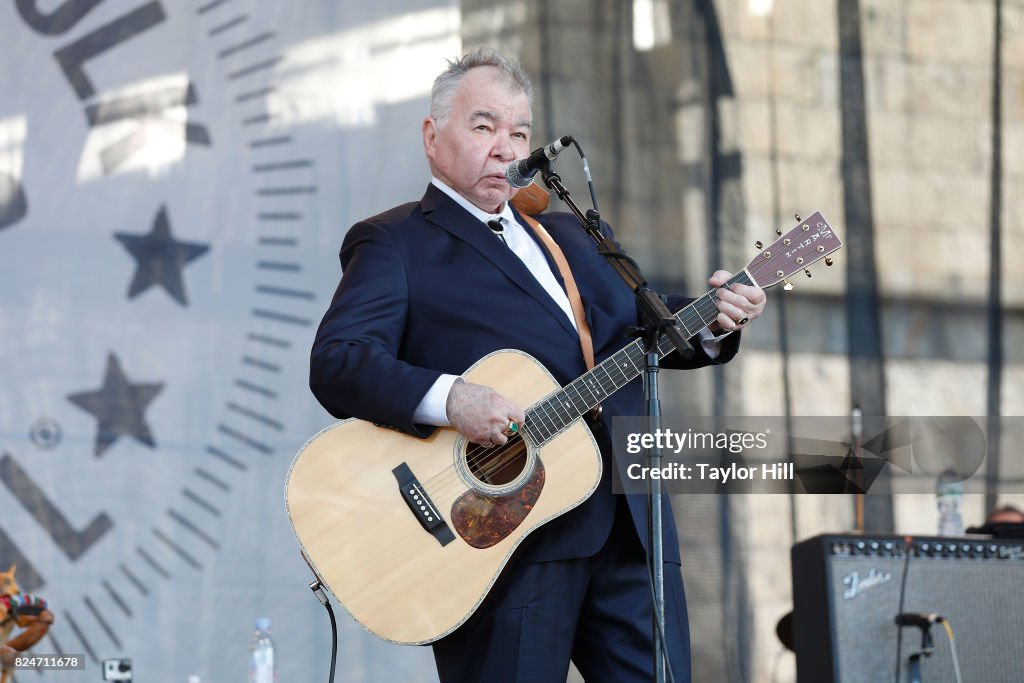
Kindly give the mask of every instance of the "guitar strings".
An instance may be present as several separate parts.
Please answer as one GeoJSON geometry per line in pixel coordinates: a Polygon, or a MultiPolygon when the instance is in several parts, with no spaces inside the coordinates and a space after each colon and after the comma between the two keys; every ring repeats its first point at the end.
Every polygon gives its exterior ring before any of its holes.
{"type": "MultiPolygon", "coordinates": [[[[574,412],[566,413],[568,420],[552,416],[544,407],[545,402],[558,393],[567,389],[570,383],[535,403],[527,409],[527,413],[533,413],[533,420],[539,420],[541,425],[547,422],[546,429],[552,433],[545,439],[539,439],[528,433],[537,448],[542,446],[580,419],[586,412],[598,404],[584,404],[585,408],[581,410],[573,401],[574,412]],[[558,422],[564,422],[564,426],[559,429],[557,426],[558,422]]],[[[507,443],[497,447],[486,448],[467,440],[466,465],[472,470],[480,466],[488,459],[501,457],[507,454],[507,450],[518,442],[511,439],[507,443]]],[[[453,480],[458,484],[464,483],[455,465],[444,469],[422,484],[428,494],[441,492],[453,480]]],[[[504,461],[497,469],[486,472],[485,476],[494,476],[498,473],[515,464],[515,459],[504,461]]],[[[528,423],[524,423],[523,428],[528,430],[528,423]]],[[[577,390],[578,397],[584,398],[577,390]]]]}
{"type": "MultiPolygon", "coordinates": [[[[464,484],[456,466],[451,466],[434,475],[431,479],[423,483],[424,489],[427,493],[437,495],[444,491],[448,483],[464,484]]],[[[712,300],[715,290],[711,290],[693,301],[677,313],[676,317],[680,319],[686,329],[699,322],[701,327],[709,323],[696,310],[703,300],[712,300]]],[[[502,456],[506,453],[495,448],[486,448],[474,443],[472,450],[466,450],[466,464],[472,469],[483,461],[489,458],[502,456]]],[[[587,405],[585,409],[579,410],[578,414],[570,414],[571,419],[566,425],[574,423],[581,416],[597,404],[587,405]]],[[[486,473],[486,476],[493,476],[499,472],[515,464],[515,460],[507,461],[496,470],[486,473]]],[[[635,341],[615,353],[613,357],[623,352],[628,353],[630,348],[634,347],[642,353],[639,342],[635,341]]],[[[534,410],[540,407],[551,395],[529,407],[529,410],[534,410]]],[[[611,376],[601,362],[595,369],[603,368],[607,377],[611,376]]],[[[606,390],[602,381],[597,380],[603,392],[606,390]]],[[[569,384],[559,390],[564,391],[573,385],[572,381],[569,384]]],[[[627,378],[627,382],[633,380],[639,375],[639,371],[631,378],[627,378]]],[[[553,430],[552,438],[562,430],[553,430]]],[[[742,277],[742,273],[737,273],[734,278],[742,277]]],[[[583,397],[577,388],[577,393],[582,399],[583,397]]],[[[577,408],[574,401],[572,407],[577,408]]],[[[544,417],[550,419],[550,414],[544,417]]],[[[593,369],[587,373],[593,373],[593,369]]],[[[670,352],[671,347],[666,351],[670,352]]]]}
{"type": "MultiPolygon", "coordinates": [[[[486,448],[474,443],[472,450],[466,450],[466,464],[472,470],[481,465],[482,461],[492,458],[500,463],[497,468],[482,472],[483,477],[493,477],[504,470],[517,464],[516,459],[501,461],[506,452],[502,447],[486,448]]],[[[687,331],[698,323],[703,327],[710,323],[700,314],[699,309],[703,301],[713,301],[717,298],[716,293],[716,288],[695,299],[675,315],[687,331]]],[[[429,495],[432,491],[436,494],[441,493],[448,483],[464,483],[456,467],[452,466],[441,471],[424,484],[424,489],[429,495]]],[[[733,275],[724,286],[728,287],[744,279],[749,275],[754,283],[760,278],[749,271],[766,271],[779,266],[778,261],[760,261],[756,259],[744,269],[748,272],[740,271],[733,275]]],[[[639,342],[635,342],[614,353],[613,357],[622,352],[628,352],[631,346],[639,346],[639,342]]],[[[797,263],[795,256],[783,264],[789,268],[797,263]]],[[[827,254],[821,254],[806,265],[810,265],[823,258],[827,254]]],[[[576,421],[580,417],[573,416],[563,429],[576,421]]],[[[595,406],[591,405],[579,413],[581,417],[588,410],[595,406]]],[[[531,409],[539,407],[545,398],[533,405],[531,409]]],[[[565,392],[574,382],[571,382],[560,390],[565,392]]],[[[666,355],[672,351],[670,346],[662,355],[666,355]]],[[[718,309],[716,304],[712,304],[714,308],[717,316],[718,309]]],[[[551,438],[563,430],[556,430],[551,438]]],[[[595,369],[604,366],[602,361],[595,369]]],[[[577,394],[583,399],[582,395],[577,388],[577,394]]],[[[632,381],[636,376],[627,380],[632,381]]],[[[574,401],[572,406],[576,408],[574,401]]]]}
{"type": "MultiPolygon", "coordinates": [[[[510,446],[486,448],[474,443],[466,452],[466,465],[472,471],[481,467],[480,478],[491,478],[513,466],[519,466],[518,459],[505,459],[510,446]],[[498,464],[483,469],[484,460],[493,459],[498,464]]],[[[695,327],[698,322],[701,328],[710,322],[698,312],[704,301],[711,302],[716,298],[717,288],[707,292],[693,301],[675,315],[688,331],[691,324],[695,327]]],[[[449,466],[422,484],[427,495],[439,496],[446,491],[448,484],[466,485],[455,466],[449,466]]],[[[725,286],[730,285],[745,278],[745,273],[741,271],[733,276],[725,286]]],[[[639,347],[639,343],[635,342],[612,355],[617,355],[622,351],[628,352],[631,346],[639,347]]],[[[578,415],[574,415],[567,425],[575,422],[586,410],[581,410],[578,415]]],[[[539,408],[543,404],[543,399],[537,403],[531,409],[539,408]]],[[[493,497],[477,490],[482,496],[493,497]]],[[[573,382],[560,390],[568,389],[573,382]]],[[[716,316],[717,306],[713,304],[716,316]]],[[[577,394],[583,397],[577,388],[577,394]]],[[[595,406],[588,405],[587,410],[595,406]]],[[[553,436],[562,430],[556,430],[553,436]]],[[[631,382],[635,377],[626,380],[631,382]]],[[[666,351],[671,352],[671,346],[666,351]]]]}
{"type": "MultiPolygon", "coordinates": [[[[467,445],[465,461],[473,476],[478,479],[483,478],[472,473],[475,468],[481,468],[488,459],[496,459],[498,464],[483,472],[484,478],[507,472],[509,467],[519,466],[520,459],[516,458],[504,459],[511,449],[519,447],[519,443],[525,439],[515,434],[507,443],[497,447],[486,448],[467,440],[467,445]]],[[[548,430],[553,433],[546,439],[537,439],[530,431],[528,422],[521,427],[530,438],[526,443],[527,452],[526,457],[530,457],[530,446],[532,441],[534,448],[541,447],[581,419],[585,412],[595,406],[591,405],[575,414],[567,413],[570,418],[561,429],[557,429],[557,423],[548,411],[543,407],[546,400],[566,389],[564,387],[531,405],[526,412],[542,423],[549,421],[548,430]]],[[[421,484],[430,497],[450,496],[450,485],[467,486],[457,466],[453,465],[445,468],[421,484]]],[[[470,486],[479,494],[493,500],[497,497],[470,486]]]]}
{"type": "MultiPolygon", "coordinates": [[[[511,467],[525,468],[529,463],[522,464],[521,458],[505,458],[509,449],[519,446],[514,437],[501,447],[486,448],[474,443],[466,452],[466,464],[471,470],[471,475],[479,479],[487,480],[507,471],[511,467]],[[498,464],[484,465],[483,460],[492,459],[498,464]],[[474,467],[482,468],[479,473],[473,472],[474,467]]],[[[699,322],[701,327],[709,323],[699,312],[701,304],[705,301],[715,301],[717,288],[707,292],[693,301],[675,315],[688,331],[688,324],[695,324],[699,322]]],[[[457,485],[466,485],[455,467],[447,467],[429,480],[430,487],[423,486],[426,492],[438,496],[443,492],[447,494],[447,485],[453,482],[457,485]]],[[[749,264],[745,270],[735,274],[724,286],[728,287],[747,276],[754,282],[761,278],[761,271],[766,271],[778,267],[777,258],[775,263],[764,261],[755,261],[749,264]],[[756,277],[751,271],[758,271],[756,277]]],[[[587,410],[583,410],[577,415],[573,414],[571,420],[560,429],[556,429],[546,441],[552,438],[579,420],[587,410]]],[[[583,397],[578,388],[574,386],[575,380],[559,390],[565,392],[571,387],[575,389],[578,396],[582,399],[583,397]]],[[[637,341],[615,353],[612,358],[624,352],[627,356],[631,346],[640,346],[637,341]]],[[[505,494],[490,495],[476,489],[478,494],[492,500],[505,494]]],[[[544,398],[532,406],[531,410],[543,408],[544,398]]],[[[790,268],[797,263],[796,258],[792,258],[783,265],[790,268]]],[[[827,254],[822,253],[806,265],[810,265],[825,257],[827,254]]],[[[663,351],[663,355],[668,355],[673,349],[669,347],[663,351]]],[[[530,457],[529,443],[527,447],[526,459],[530,457]]],[[[718,310],[717,304],[713,304],[716,317],[718,310]]],[[[610,377],[610,373],[605,369],[606,377],[610,377]]],[[[631,378],[627,378],[627,382],[635,379],[635,375],[631,378]]],[[[604,362],[594,368],[602,368],[604,362]]],[[[543,416],[550,420],[552,416],[548,415],[543,416]]],[[[573,408],[578,409],[574,401],[573,408]]],[[[614,387],[614,391],[622,387],[614,387]]],[[[603,392],[605,388],[601,382],[603,392]]],[[[595,407],[591,405],[587,409],[595,407]]]]}
{"type": "MultiPolygon", "coordinates": [[[[711,301],[715,296],[716,290],[711,290],[693,301],[676,314],[687,330],[692,325],[696,327],[696,323],[700,322],[700,328],[709,323],[697,312],[703,301],[711,301]]],[[[476,444],[472,451],[467,451],[466,460],[467,464],[471,469],[487,458],[504,456],[504,451],[498,451],[493,448],[485,448],[476,444]]],[[[446,477],[453,471],[458,474],[456,468],[452,467],[444,470],[427,482],[430,488],[424,487],[428,494],[433,491],[439,493],[444,485],[448,483],[438,481],[440,477],[446,477]]],[[[485,473],[485,476],[493,476],[497,473],[515,464],[515,460],[507,461],[494,471],[485,473]]],[[[624,352],[628,355],[630,347],[635,347],[639,352],[640,348],[639,342],[634,342],[612,355],[614,356],[624,352]]],[[[730,283],[742,278],[744,274],[740,271],[730,279],[730,283]]],[[[579,416],[595,406],[589,404],[585,410],[579,411],[579,416]]],[[[531,409],[538,407],[543,403],[544,398],[536,404],[531,409]]],[[[571,423],[580,418],[576,415],[572,415],[571,423]]],[[[562,389],[563,391],[572,386],[572,382],[562,389]]],[[[462,477],[457,477],[457,482],[462,483],[462,477]]],[[[717,316],[717,306],[712,305],[717,316]]],[[[626,379],[631,382],[636,376],[626,379]]],[[[603,382],[598,381],[604,391],[603,382]]],[[[578,389],[576,394],[583,398],[578,389]]],[[[604,363],[594,368],[596,369],[602,367],[604,363]]],[[[605,370],[606,375],[610,376],[606,368],[605,370]]],[[[671,347],[665,351],[671,352],[671,347]]],[[[574,402],[572,406],[576,407],[574,402]]]]}

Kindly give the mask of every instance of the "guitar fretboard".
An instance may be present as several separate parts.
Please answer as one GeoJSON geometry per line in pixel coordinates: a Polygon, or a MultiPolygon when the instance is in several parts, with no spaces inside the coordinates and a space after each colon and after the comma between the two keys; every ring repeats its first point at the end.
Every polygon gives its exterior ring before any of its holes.
{"type": "MultiPolygon", "coordinates": [[[[643,342],[637,339],[564,387],[527,408],[525,429],[538,447],[552,439],[583,415],[642,373],[645,355],[643,342]]],[[[715,320],[718,314],[715,295],[716,290],[711,290],[692,302],[675,314],[684,337],[691,340],[703,328],[715,320]]],[[[745,269],[732,277],[727,284],[754,284],[745,269]]],[[[663,337],[658,346],[659,355],[663,357],[675,350],[670,341],[663,337]]]]}

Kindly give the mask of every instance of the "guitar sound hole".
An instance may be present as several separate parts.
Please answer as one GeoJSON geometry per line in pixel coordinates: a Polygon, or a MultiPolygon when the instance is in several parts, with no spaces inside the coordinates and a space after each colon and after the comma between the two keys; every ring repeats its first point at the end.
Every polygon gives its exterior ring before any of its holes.
{"type": "Polygon", "coordinates": [[[527,465],[528,448],[522,438],[517,435],[510,438],[506,445],[486,449],[475,444],[469,444],[466,455],[466,462],[473,477],[486,484],[494,486],[499,486],[507,484],[513,481],[522,474],[527,465]]]}

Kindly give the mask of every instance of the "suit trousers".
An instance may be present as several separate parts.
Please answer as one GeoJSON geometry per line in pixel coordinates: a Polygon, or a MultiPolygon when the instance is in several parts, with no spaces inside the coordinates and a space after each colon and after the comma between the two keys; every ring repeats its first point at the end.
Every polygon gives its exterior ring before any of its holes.
{"type": "MultiPolygon", "coordinates": [[[[513,559],[477,612],[452,634],[432,644],[441,683],[564,683],[571,659],[586,681],[617,683],[647,683],[653,680],[652,597],[645,555],[623,496],[618,496],[615,519],[609,538],[599,552],[592,557],[519,564],[513,559]]],[[[680,565],[665,562],[666,639],[675,683],[690,683],[689,631],[680,565]]]]}

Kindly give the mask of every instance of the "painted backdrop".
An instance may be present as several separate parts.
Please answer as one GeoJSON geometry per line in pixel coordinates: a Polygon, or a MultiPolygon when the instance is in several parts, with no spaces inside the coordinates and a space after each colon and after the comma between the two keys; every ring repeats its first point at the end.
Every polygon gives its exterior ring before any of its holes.
{"type": "MultiPolygon", "coordinates": [[[[330,421],[306,387],[308,345],[340,275],[336,254],[346,227],[355,219],[420,195],[427,179],[417,123],[426,111],[430,80],[460,48],[458,8],[447,3],[230,0],[1,0],[0,10],[0,488],[0,570],[15,563],[22,588],[49,600],[57,622],[36,653],[84,653],[87,672],[18,672],[17,681],[101,681],[99,661],[130,656],[139,681],[184,681],[191,673],[217,683],[246,680],[249,640],[256,617],[271,617],[281,682],[326,680],[330,646],[328,617],[306,587],[310,577],[287,524],[282,495],[285,472],[299,446],[330,421]]],[[[388,647],[341,616],[340,681],[435,680],[429,650],[388,647]]]]}

